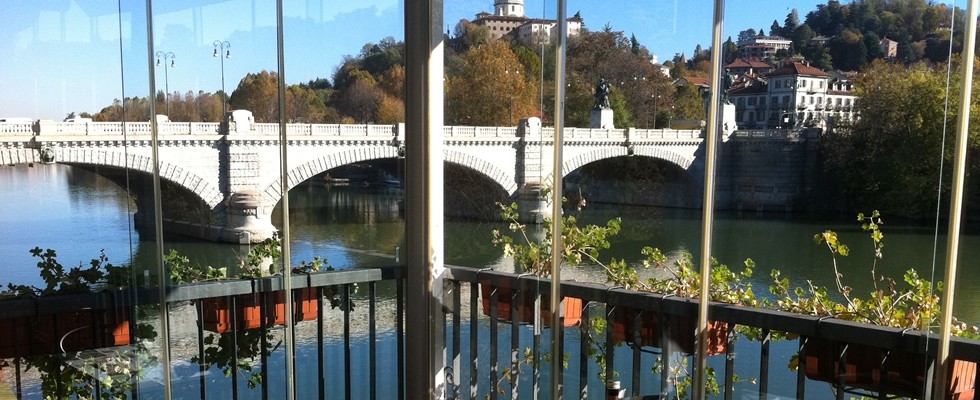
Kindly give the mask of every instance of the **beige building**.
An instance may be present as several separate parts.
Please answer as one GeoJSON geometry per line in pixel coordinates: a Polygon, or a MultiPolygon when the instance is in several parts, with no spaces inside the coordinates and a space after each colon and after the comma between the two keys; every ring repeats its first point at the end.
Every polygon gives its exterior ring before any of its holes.
{"type": "MultiPolygon", "coordinates": [[[[486,12],[478,13],[473,23],[485,27],[489,30],[492,39],[499,39],[509,34],[522,44],[531,45],[549,43],[557,38],[560,28],[555,20],[539,19],[533,19],[525,17],[523,0],[495,0],[493,14],[486,12]]],[[[568,36],[578,35],[582,28],[583,21],[580,15],[576,15],[567,19],[568,25],[568,36]]]]}
{"type": "Polygon", "coordinates": [[[745,59],[755,59],[766,60],[774,58],[779,50],[789,50],[792,44],[792,41],[779,36],[756,36],[748,40],[741,41],[737,44],[739,51],[739,57],[745,59]]]}

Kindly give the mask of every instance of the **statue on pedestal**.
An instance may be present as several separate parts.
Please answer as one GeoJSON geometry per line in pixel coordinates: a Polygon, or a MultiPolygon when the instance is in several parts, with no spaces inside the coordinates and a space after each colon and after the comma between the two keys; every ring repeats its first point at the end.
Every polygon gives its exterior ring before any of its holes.
{"type": "Polygon", "coordinates": [[[600,78],[595,90],[594,96],[596,100],[593,109],[595,110],[612,109],[609,101],[609,96],[611,93],[611,86],[604,78],[600,78]]]}

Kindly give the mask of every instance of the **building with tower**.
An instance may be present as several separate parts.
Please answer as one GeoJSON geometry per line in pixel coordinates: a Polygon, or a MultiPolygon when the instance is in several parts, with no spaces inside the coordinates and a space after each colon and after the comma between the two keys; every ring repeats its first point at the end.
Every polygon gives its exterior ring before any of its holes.
{"type": "MultiPolygon", "coordinates": [[[[473,23],[487,28],[490,33],[492,39],[499,39],[505,36],[509,35],[521,43],[528,45],[547,44],[554,40],[560,32],[556,20],[526,18],[524,0],[494,0],[494,13],[482,12],[478,13],[473,23]]],[[[577,13],[572,17],[567,19],[568,23],[568,36],[578,35],[583,25],[583,18],[577,13]]]]}

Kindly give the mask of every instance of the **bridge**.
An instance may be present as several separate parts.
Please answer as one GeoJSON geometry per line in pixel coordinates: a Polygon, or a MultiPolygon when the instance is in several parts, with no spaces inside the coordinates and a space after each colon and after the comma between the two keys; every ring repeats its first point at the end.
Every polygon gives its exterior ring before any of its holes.
{"type": "MultiPolygon", "coordinates": [[[[166,230],[212,240],[239,243],[259,242],[276,232],[271,220],[272,210],[281,199],[279,124],[262,124],[246,120],[233,123],[166,122],[157,124],[161,178],[191,193],[210,209],[212,215],[207,221],[167,221],[166,230]]],[[[43,121],[31,123],[0,124],[0,165],[35,163],[59,163],[108,171],[137,171],[142,179],[148,179],[153,170],[150,122],[108,122],[68,123],[43,121]]],[[[533,219],[536,211],[542,209],[539,190],[553,182],[553,128],[543,128],[537,118],[529,118],[516,127],[444,126],[444,161],[474,172],[495,183],[497,192],[523,203],[533,219]]],[[[291,188],[333,168],[375,160],[402,158],[405,131],[403,125],[287,124],[288,168],[287,187],[291,188]]],[[[637,156],[657,159],[684,173],[697,184],[703,181],[703,134],[701,130],[639,129],[595,129],[565,128],[563,171],[566,175],[587,164],[620,156],[637,156]]],[[[743,142],[792,144],[806,141],[807,135],[786,130],[771,132],[724,132],[723,139],[736,138],[743,142]]],[[[152,222],[152,195],[139,195],[150,185],[136,185],[137,225],[152,222]]],[[[773,187],[768,193],[788,197],[800,196],[800,189],[785,190],[773,187]]],[[[700,198],[685,199],[686,207],[699,207],[700,198]]],[[[745,190],[745,185],[731,185],[730,191],[745,190]]],[[[787,203],[787,199],[776,199],[772,204],[787,203]]],[[[756,196],[754,184],[747,189],[756,196]]]]}

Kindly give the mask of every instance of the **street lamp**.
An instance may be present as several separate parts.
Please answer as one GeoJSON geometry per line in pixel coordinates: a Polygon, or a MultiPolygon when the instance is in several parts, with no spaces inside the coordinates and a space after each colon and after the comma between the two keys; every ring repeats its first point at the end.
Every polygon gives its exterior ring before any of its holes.
{"type": "Polygon", "coordinates": [[[224,69],[224,59],[231,59],[230,50],[231,44],[227,41],[214,40],[213,44],[214,48],[213,57],[220,59],[221,70],[222,110],[222,114],[227,113],[226,99],[224,69]],[[224,56],[220,57],[223,52],[224,56]]]}
{"type": "Polygon", "coordinates": [[[174,62],[175,54],[172,52],[168,52],[158,51],[154,54],[157,58],[156,62],[156,66],[161,66],[161,57],[163,60],[163,66],[165,73],[165,96],[167,112],[168,117],[170,116],[169,93],[169,83],[168,68],[175,68],[175,60],[174,62]],[[166,62],[169,60],[169,64],[166,62]]]}

